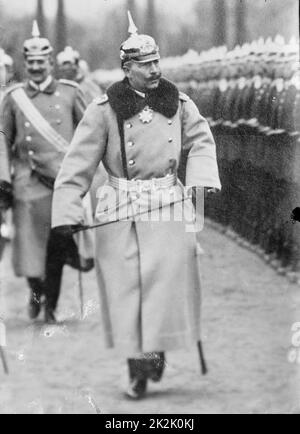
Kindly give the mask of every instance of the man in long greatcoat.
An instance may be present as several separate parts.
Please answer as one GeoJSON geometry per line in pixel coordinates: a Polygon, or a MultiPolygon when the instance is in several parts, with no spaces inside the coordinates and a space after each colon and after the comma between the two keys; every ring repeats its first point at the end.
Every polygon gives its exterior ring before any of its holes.
{"type": "Polygon", "coordinates": [[[63,266],[67,263],[77,268],[85,267],[80,259],[75,242],[51,234],[51,211],[54,181],[75,129],[82,117],[86,106],[83,96],[76,83],[64,80],[56,81],[52,75],[53,65],[52,48],[48,40],[40,37],[38,28],[35,22],[32,38],[24,42],[25,67],[28,77],[28,81],[12,86],[6,93],[2,106],[0,123],[1,127],[0,144],[0,207],[5,208],[12,206],[16,234],[13,243],[13,259],[14,271],[18,277],[26,277],[31,291],[29,314],[31,319],[36,319],[41,311],[42,299],[45,295],[45,320],[50,323],[55,322],[54,312],[57,306],[62,276],[63,266]]]}
{"type": "Polygon", "coordinates": [[[96,263],[100,294],[102,316],[107,347],[117,347],[128,360],[130,384],[127,394],[132,398],[139,398],[145,394],[148,380],[159,381],[162,375],[164,364],[164,352],[196,344],[200,339],[200,309],[201,301],[199,271],[199,249],[194,228],[195,214],[191,198],[177,179],[177,170],[182,152],[188,151],[186,183],[190,186],[220,188],[215,144],[207,122],[199,113],[198,109],[188,96],[178,91],[175,85],[161,77],[158,46],[150,36],[138,34],[135,25],[131,22],[129,39],[122,44],[121,51],[122,66],[127,78],[109,87],[107,94],[92,103],[88,108],[76,132],[57,179],[54,194],[52,227],[67,237],[72,232],[82,229],[83,220],[82,199],[88,190],[96,169],[102,160],[109,175],[108,185],[98,191],[99,200],[95,218],[96,230],[96,263]]]}
{"type": "Polygon", "coordinates": [[[57,57],[56,57],[59,76],[60,78],[69,80],[77,82],[81,89],[84,95],[85,100],[88,104],[96,97],[101,95],[102,91],[98,85],[88,76],[83,74],[80,68],[80,60],[81,60],[79,52],[75,50],[71,47],[67,46],[62,52],[58,53],[57,57]]]}
{"type": "MultiPolygon", "coordinates": [[[[79,52],[68,45],[64,50],[57,55],[57,65],[60,78],[75,81],[79,86],[84,95],[84,98],[87,104],[91,103],[95,98],[103,93],[100,87],[87,75],[82,72],[80,66],[80,62],[81,58],[79,52]]],[[[107,174],[102,163],[101,163],[95,174],[90,190],[90,194],[93,211],[95,212],[97,201],[96,197],[98,188],[107,181],[107,174]]]]}

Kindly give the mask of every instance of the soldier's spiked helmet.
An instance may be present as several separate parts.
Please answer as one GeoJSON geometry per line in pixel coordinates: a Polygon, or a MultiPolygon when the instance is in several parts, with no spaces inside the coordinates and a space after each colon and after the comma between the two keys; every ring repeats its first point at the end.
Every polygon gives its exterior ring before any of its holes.
{"type": "Polygon", "coordinates": [[[41,37],[37,21],[34,21],[33,25],[32,34],[32,38],[27,40],[24,42],[23,51],[25,58],[30,57],[42,57],[48,55],[50,55],[53,51],[53,49],[48,39],[44,38],[41,37]]]}
{"type": "Polygon", "coordinates": [[[79,52],[73,49],[72,47],[68,46],[66,47],[65,47],[64,51],[60,52],[57,56],[57,64],[60,65],[61,65],[67,62],[74,64],[78,64],[79,60],[80,60],[80,56],[79,52]]]}
{"type": "Polygon", "coordinates": [[[144,63],[160,59],[159,48],[154,39],[150,36],[142,34],[139,36],[137,27],[135,25],[130,12],[128,10],[129,25],[129,29],[130,37],[124,42],[122,44],[120,48],[120,55],[122,66],[127,62],[132,61],[140,63],[144,63]]]}
{"type": "Polygon", "coordinates": [[[8,67],[12,67],[14,63],[14,62],[11,56],[9,56],[0,46],[0,64],[8,67]]]}

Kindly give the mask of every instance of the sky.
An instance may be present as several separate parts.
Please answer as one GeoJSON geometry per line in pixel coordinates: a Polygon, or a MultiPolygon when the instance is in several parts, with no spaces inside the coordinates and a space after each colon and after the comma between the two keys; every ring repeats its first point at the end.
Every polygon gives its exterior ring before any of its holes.
{"type": "MultiPolygon", "coordinates": [[[[123,0],[65,0],[66,9],[68,15],[80,20],[93,19],[99,14],[99,15],[113,7],[125,1],[123,0]]],[[[36,7],[36,0],[0,0],[0,4],[2,4],[4,9],[12,15],[16,15],[21,16],[25,14],[30,14],[34,12],[36,7]]],[[[192,8],[196,0],[157,0],[157,4],[162,8],[167,10],[171,13],[181,16],[189,12],[192,8]]],[[[53,0],[44,0],[45,9],[48,16],[51,16],[55,13],[57,1],[53,0]]],[[[145,0],[137,0],[138,3],[145,3],[145,0]]]]}

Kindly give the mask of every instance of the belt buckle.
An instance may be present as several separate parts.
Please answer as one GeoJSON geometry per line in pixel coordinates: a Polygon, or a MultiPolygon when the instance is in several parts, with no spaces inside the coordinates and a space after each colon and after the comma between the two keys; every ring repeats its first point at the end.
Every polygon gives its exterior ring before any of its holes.
{"type": "Polygon", "coordinates": [[[141,190],[144,192],[150,192],[152,190],[152,186],[153,186],[152,180],[144,180],[146,181],[141,181],[141,188],[142,186],[141,190]]]}

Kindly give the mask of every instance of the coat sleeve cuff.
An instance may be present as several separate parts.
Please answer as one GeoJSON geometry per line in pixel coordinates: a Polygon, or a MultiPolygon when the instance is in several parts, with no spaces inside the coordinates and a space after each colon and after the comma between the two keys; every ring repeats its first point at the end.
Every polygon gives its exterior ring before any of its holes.
{"type": "Polygon", "coordinates": [[[11,184],[6,181],[2,180],[0,180],[0,204],[2,204],[6,207],[4,208],[8,208],[12,206],[13,198],[13,188],[11,184]]]}

